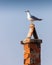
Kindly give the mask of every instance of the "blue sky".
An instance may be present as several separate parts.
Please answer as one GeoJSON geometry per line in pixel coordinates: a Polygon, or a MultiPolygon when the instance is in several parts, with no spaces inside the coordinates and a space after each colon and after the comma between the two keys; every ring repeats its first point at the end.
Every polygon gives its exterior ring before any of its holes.
{"type": "Polygon", "coordinates": [[[18,0],[17,1],[15,0],[2,0],[2,1],[0,0],[0,65],[23,65],[23,51],[24,53],[23,45],[20,44],[20,41],[24,39],[24,37],[25,39],[28,32],[30,22],[26,19],[26,13],[24,11],[28,9],[29,9],[32,14],[38,17],[44,19],[40,22],[34,22],[34,23],[36,27],[36,28],[39,38],[43,40],[43,42],[41,46],[41,57],[42,61],[41,64],[44,65],[48,65],[52,64],[52,28],[51,30],[52,26],[52,1],[50,0],[46,1],[48,0],[45,1],[45,0],[40,1],[42,0],[37,1],[39,0],[31,0],[33,1],[27,0],[20,0],[22,1],[18,0]]]}

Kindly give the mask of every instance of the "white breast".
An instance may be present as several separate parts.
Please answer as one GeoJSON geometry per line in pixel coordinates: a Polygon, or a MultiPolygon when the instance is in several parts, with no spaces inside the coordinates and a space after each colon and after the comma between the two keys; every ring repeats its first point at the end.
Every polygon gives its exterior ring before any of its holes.
{"type": "Polygon", "coordinates": [[[34,19],[32,19],[30,14],[31,13],[27,12],[27,19],[30,21],[34,21],[34,19]]]}
{"type": "Polygon", "coordinates": [[[30,18],[31,17],[29,12],[27,12],[27,18],[30,18]]]}

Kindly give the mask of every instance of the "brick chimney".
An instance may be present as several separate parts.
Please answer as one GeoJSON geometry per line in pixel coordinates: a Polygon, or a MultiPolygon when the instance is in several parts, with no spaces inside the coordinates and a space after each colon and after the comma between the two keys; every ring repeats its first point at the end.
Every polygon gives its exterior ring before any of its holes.
{"type": "Polygon", "coordinates": [[[30,24],[29,29],[29,31],[26,38],[22,41],[21,42],[21,43],[24,47],[24,65],[41,65],[41,46],[42,40],[38,38],[37,31],[36,33],[35,25],[34,24],[30,24]],[[31,39],[31,37],[33,34],[34,39],[31,39]]]}

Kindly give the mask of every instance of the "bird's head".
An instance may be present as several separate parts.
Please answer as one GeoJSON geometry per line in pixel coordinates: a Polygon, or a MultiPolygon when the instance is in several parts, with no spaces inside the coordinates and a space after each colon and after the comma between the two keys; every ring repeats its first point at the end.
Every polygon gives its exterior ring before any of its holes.
{"type": "Polygon", "coordinates": [[[27,12],[31,12],[28,10],[24,11],[27,12]]]}

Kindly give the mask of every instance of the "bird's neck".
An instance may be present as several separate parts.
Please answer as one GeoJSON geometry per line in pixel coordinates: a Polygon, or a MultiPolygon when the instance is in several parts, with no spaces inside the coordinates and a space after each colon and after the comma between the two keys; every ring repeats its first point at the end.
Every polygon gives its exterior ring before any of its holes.
{"type": "Polygon", "coordinates": [[[27,12],[27,16],[28,18],[32,16],[31,15],[30,12],[27,12]]]}

